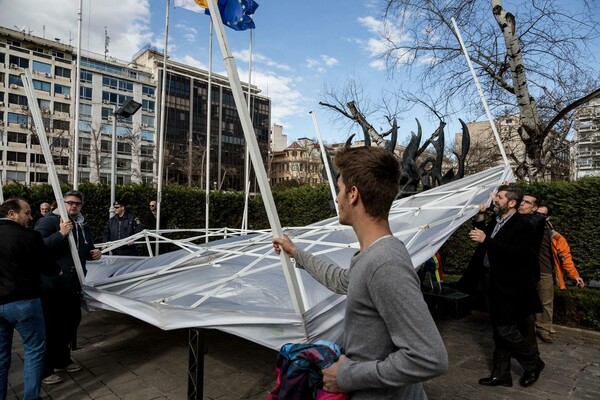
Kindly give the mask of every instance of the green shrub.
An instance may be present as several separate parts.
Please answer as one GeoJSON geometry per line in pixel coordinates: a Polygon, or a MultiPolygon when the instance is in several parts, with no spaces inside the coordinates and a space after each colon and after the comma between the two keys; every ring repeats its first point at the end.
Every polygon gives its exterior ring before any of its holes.
{"type": "Polygon", "coordinates": [[[554,310],[553,322],[559,325],[564,325],[574,327],[600,331],[600,290],[583,288],[567,287],[565,290],[555,289],[554,310]]]}

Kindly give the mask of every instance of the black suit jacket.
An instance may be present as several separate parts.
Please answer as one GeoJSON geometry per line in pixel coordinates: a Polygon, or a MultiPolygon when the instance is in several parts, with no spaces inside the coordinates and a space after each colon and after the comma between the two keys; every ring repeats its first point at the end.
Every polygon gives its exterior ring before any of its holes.
{"type": "Polygon", "coordinates": [[[463,283],[472,287],[478,280],[482,279],[487,269],[483,264],[484,257],[487,252],[489,263],[489,290],[488,295],[491,317],[497,324],[502,325],[516,323],[522,318],[541,311],[541,306],[535,283],[534,272],[536,266],[531,256],[532,252],[536,245],[532,225],[517,212],[500,228],[493,239],[491,235],[496,224],[495,219],[486,226],[484,222],[476,223],[476,227],[483,230],[486,234],[486,238],[483,243],[479,244],[465,274],[470,275],[463,283]]]}

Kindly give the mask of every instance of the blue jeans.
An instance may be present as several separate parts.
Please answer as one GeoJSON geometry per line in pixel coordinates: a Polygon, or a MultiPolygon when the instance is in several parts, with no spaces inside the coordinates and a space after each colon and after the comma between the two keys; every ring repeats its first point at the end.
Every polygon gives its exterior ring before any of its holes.
{"type": "Polygon", "coordinates": [[[18,331],[22,339],[24,350],[24,395],[23,400],[37,400],[41,398],[40,394],[42,375],[44,364],[45,336],[44,322],[40,298],[23,300],[0,305],[0,400],[5,400],[7,395],[7,382],[11,359],[12,342],[14,329],[18,331]]]}

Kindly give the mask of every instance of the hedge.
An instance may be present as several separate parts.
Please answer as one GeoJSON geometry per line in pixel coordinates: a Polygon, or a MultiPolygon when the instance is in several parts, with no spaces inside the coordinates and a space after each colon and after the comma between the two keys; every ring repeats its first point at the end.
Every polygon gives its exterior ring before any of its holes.
{"type": "MultiPolygon", "coordinates": [[[[526,192],[537,196],[552,209],[554,228],[564,235],[570,245],[577,269],[584,280],[600,280],[600,268],[597,259],[600,252],[600,178],[585,178],[574,182],[540,182],[529,184],[520,184],[526,192]]],[[[290,185],[273,188],[273,195],[282,226],[302,226],[334,216],[330,192],[326,185],[294,187],[290,185]]],[[[205,224],[205,192],[196,188],[167,184],[163,189],[161,212],[168,222],[168,227],[189,228],[203,228],[205,224]]],[[[210,223],[212,227],[241,227],[244,197],[242,192],[224,191],[210,191],[210,223]]],[[[108,216],[110,186],[85,183],[79,186],[85,197],[84,215],[93,228],[95,240],[100,241],[108,216]]],[[[475,243],[469,240],[467,234],[472,224],[468,221],[456,231],[442,248],[445,259],[444,272],[461,275],[475,249],[475,243]]],[[[116,199],[124,199],[129,203],[128,210],[142,217],[148,211],[148,202],[156,197],[156,189],[149,184],[117,186],[116,199]]],[[[39,203],[52,201],[53,193],[50,185],[38,185],[30,187],[18,184],[11,184],[3,187],[5,198],[16,195],[24,197],[30,201],[35,215],[39,214],[39,203]]],[[[249,229],[262,229],[270,227],[261,197],[257,195],[249,201],[249,229]]],[[[64,185],[63,191],[70,189],[64,185]]]]}

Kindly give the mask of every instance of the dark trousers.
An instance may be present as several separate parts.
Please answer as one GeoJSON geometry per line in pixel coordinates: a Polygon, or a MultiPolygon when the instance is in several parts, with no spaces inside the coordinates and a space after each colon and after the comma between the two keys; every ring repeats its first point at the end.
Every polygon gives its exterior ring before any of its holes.
{"type": "Polygon", "coordinates": [[[64,368],[73,362],[70,357],[70,350],[71,343],[75,341],[78,327],[81,321],[80,294],[55,290],[42,295],[42,306],[45,320],[46,334],[46,348],[44,368],[44,378],[54,373],[54,368],[64,368]]]}
{"type": "Polygon", "coordinates": [[[539,354],[535,332],[535,319],[534,314],[521,319],[516,324],[502,325],[498,325],[493,320],[493,337],[495,346],[493,358],[494,369],[493,370],[493,375],[499,377],[510,372],[511,362],[512,356],[520,363],[524,370],[531,371],[537,368],[541,362],[539,354]]]}

